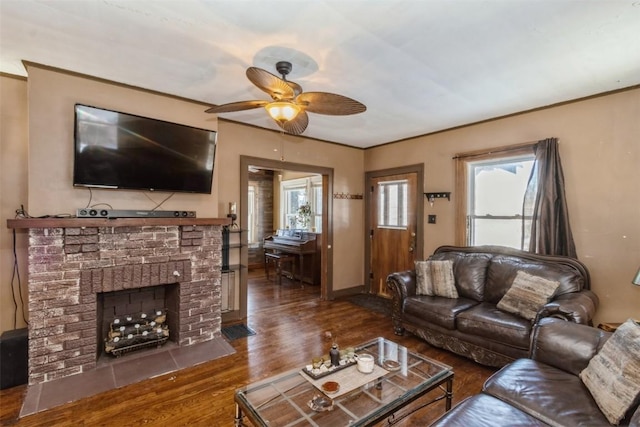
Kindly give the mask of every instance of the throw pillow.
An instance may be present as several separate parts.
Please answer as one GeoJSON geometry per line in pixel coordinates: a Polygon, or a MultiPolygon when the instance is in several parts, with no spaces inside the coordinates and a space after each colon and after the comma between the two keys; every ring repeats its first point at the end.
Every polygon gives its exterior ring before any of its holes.
{"type": "Polygon", "coordinates": [[[453,261],[448,260],[446,261],[431,261],[431,280],[435,295],[448,298],[458,298],[459,295],[455,286],[455,280],[453,272],[453,261]]]}
{"type": "Polygon", "coordinates": [[[534,320],[538,312],[551,298],[559,286],[559,282],[550,280],[537,276],[531,275],[523,271],[518,271],[512,285],[497,305],[498,309],[509,312],[530,320],[534,320]]]}
{"type": "Polygon", "coordinates": [[[640,397],[640,324],[629,319],[618,328],[601,349],[590,361],[588,365],[580,374],[581,379],[610,423],[616,425],[622,420],[631,406],[635,404],[640,397]]]}
{"type": "Polygon", "coordinates": [[[458,298],[458,294],[455,285],[455,280],[453,272],[453,261],[447,260],[445,261],[418,261],[415,263],[416,269],[417,284],[416,293],[418,295],[439,296],[449,298],[458,298]]]}
{"type": "Polygon", "coordinates": [[[433,287],[431,283],[431,276],[430,265],[431,261],[415,261],[416,275],[416,295],[422,295],[433,296],[433,287]]]}

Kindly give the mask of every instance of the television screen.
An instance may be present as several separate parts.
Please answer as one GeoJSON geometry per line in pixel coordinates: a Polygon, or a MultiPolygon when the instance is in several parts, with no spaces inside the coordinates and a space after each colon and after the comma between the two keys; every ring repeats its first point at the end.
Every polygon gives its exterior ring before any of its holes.
{"type": "Polygon", "coordinates": [[[192,127],[84,105],[75,104],[75,147],[73,185],[78,186],[123,189],[135,189],[171,192],[211,193],[216,146],[216,131],[192,127]]]}

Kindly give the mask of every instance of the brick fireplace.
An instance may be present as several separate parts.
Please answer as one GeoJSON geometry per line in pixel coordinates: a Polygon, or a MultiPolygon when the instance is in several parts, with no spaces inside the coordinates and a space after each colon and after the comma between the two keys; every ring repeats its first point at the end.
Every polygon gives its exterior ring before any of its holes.
{"type": "Polygon", "coordinates": [[[93,370],[101,353],[101,308],[98,303],[99,296],[116,291],[157,287],[161,285],[170,285],[173,294],[170,310],[166,316],[171,319],[171,340],[181,348],[221,337],[221,305],[220,296],[222,225],[226,224],[227,219],[204,219],[144,218],[107,220],[101,219],[13,220],[10,228],[29,228],[29,303],[29,384],[33,385],[93,370]]]}

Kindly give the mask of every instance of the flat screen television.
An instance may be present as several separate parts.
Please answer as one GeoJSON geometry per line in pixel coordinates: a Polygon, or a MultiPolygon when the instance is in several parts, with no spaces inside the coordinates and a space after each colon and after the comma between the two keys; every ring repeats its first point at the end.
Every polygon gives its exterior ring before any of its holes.
{"type": "Polygon", "coordinates": [[[212,131],[80,104],[75,104],[74,155],[73,186],[159,191],[168,192],[211,193],[216,147],[216,132],[212,131]]]}

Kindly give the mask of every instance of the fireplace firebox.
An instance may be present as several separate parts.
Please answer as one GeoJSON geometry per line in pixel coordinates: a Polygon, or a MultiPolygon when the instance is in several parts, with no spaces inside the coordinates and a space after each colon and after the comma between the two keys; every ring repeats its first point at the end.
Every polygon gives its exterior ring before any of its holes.
{"type": "Polygon", "coordinates": [[[180,287],[176,284],[168,284],[142,288],[102,293],[97,295],[97,335],[99,340],[96,347],[99,357],[105,355],[119,357],[130,352],[147,348],[158,347],[164,344],[172,338],[171,330],[177,328],[178,292],[180,287]]]}

